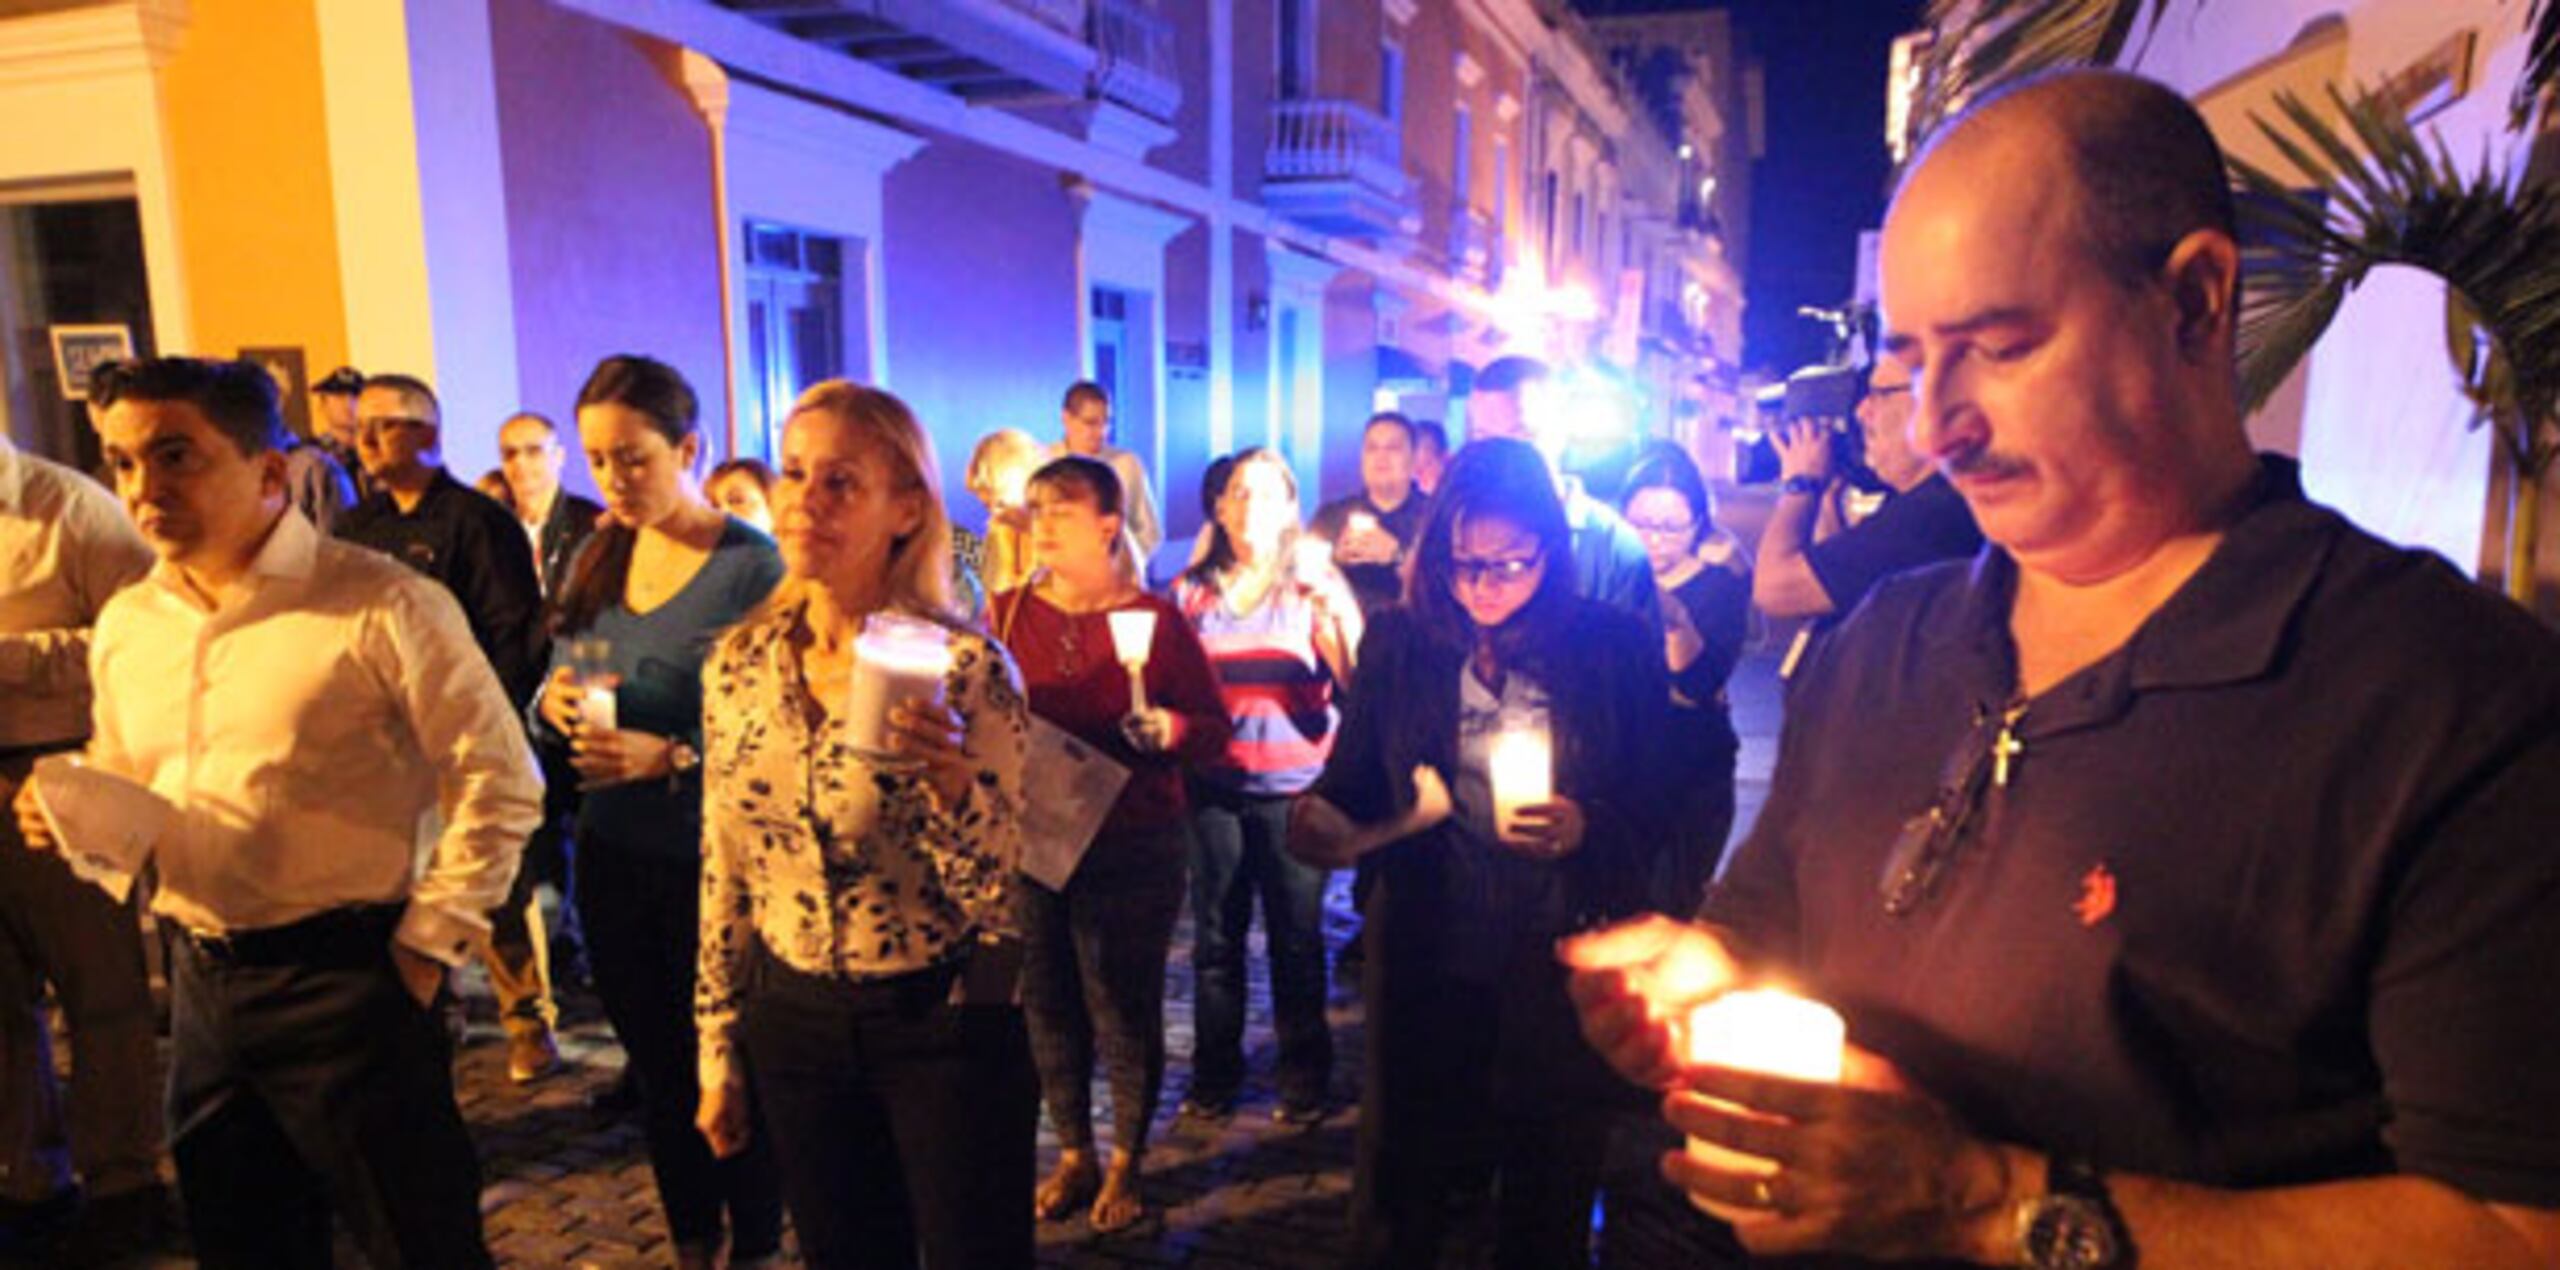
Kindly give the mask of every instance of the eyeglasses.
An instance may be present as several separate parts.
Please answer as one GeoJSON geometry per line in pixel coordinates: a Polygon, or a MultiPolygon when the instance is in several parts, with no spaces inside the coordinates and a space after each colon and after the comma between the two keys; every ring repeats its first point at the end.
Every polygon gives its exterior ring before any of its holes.
{"type": "Polygon", "coordinates": [[[1930,897],[1955,859],[1992,786],[2005,786],[2011,760],[2024,751],[2014,733],[2027,708],[2024,702],[2014,702],[2001,712],[1977,706],[1974,726],[1945,765],[1930,805],[1904,822],[1889,851],[1879,879],[1879,892],[1887,916],[1908,916],[1930,897]]]}
{"type": "Polygon", "coordinates": [[[1695,530],[1698,522],[1692,519],[1676,522],[1661,522],[1630,520],[1629,525],[1640,536],[1651,538],[1686,536],[1695,530]]]}
{"type": "Polygon", "coordinates": [[[1523,558],[1500,560],[1475,560],[1452,557],[1450,569],[1453,583],[1462,586],[1478,586],[1490,583],[1507,586],[1518,582],[1537,568],[1543,558],[1541,554],[1523,558]]]}
{"type": "Polygon", "coordinates": [[[434,422],[423,418],[396,416],[374,416],[359,419],[359,427],[364,432],[386,431],[396,428],[408,430],[427,430],[437,426],[434,422]]]}

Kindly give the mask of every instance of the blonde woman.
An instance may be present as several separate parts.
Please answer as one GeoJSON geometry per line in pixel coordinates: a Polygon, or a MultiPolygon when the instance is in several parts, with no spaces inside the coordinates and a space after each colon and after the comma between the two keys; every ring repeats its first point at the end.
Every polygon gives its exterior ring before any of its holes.
{"type": "Polygon", "coordinates": [[[787,577],[774,600],[723,638],[706,671],[706,835],[697,1025],[701,1043],[699,1129],[724,1157],[748,1146],[759,1122],[770,1137],[804,1259],[817,1267],[921,1263],[943,1268],[1030,1265],[1036,1088],[1022,1013],[1013,998],[1020,951],[1013,914],[1027,708],[1017,673],[1002,647],[951,619],[949,530],[929,441],[905,405],[886,392],[832,380],[805,392],[785,425],[773,506],[787,577]],[[951,659],[938,701],[919,697],[892,704],[886,736],[897,761],[873,762],[854,751],[846,715],[864,620],[891,613],[946,625],[951,659]],[[750,1116],[749,1069],[763,1116],[750,1116]]]}
{"type": "Polygon", "coordinates": [[[988,511],[985,533],[954,529],[954,549],[962,564],[977,576],[986,595],[1017,589],[1027,581],[1032,570],[1026,488],[1031,474],[1045,462],[1041,445],[1029,433],[1016,429],[1002,429],[984,436],[972,451],[963,481],[988,511]]]}

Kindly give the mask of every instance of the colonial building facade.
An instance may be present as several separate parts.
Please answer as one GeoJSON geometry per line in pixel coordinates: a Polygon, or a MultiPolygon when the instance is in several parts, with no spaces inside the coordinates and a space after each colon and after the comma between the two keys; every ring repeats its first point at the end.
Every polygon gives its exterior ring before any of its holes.
{"type": "Polygon", "coordinates": [[[1081,376],[1114,389],[1119,442],[1151,462],[1177,533],[1197,522],[1196,475],[1209,457],[1249,445],[1275,445],[1324,493],[1355,482],[1360,421],[1382,404],[1461,427],[1472,370],[1515,350],[1578,368],[1610,427],[1700,440],[1721,412],[1738,348],[1748,105],[1729,32],[1617,20],[1595,28],[1552,0],[113,0],[1,6],[0,127],[1,318],[11,329],[3,409],[21,445],[75,456],[81,441],[46,336],[121,327],[138,350],[259,355],[307,380],[340,363],[429,375],[446,397],[449,461],[468,472],[494,464],[496,424],[518,408],[566,416],[583,373],[605,353],[643,351],[675,363],[702,389],[715,453],[768,455],[790,396],[814,379],[843,374],[889,387],[914,405],[944,451],[947,481],[976,436],[1007,425],[1054,436],[1060,391],[1081,376]]]}

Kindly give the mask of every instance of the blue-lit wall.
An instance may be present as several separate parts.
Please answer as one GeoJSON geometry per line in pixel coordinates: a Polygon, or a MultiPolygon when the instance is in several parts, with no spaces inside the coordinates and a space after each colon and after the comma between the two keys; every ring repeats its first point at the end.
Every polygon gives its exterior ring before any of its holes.
{"type": "MultiPolygon", "coordinates": [[[[674,364],[692,382],[702,402],[705,432],[715,441],[726,436],[726,364],[722,345],[720,255],[708,130],[675,77],[670,50],[536,0],[494,0],[491,17],[500,110],[522,404],[571,427],[577,390],[597,360],[617,352],[643,353],[674,364]]],[[[593,493],[583,462],[573,458],[564,477],[571,488],[593,493]]],[[[494,432],[499,419],[470,423],[494,432]]]]}
{"type": "Polygon", "coordinates": [[[976,148],[936,141],[889,173],[882,190],[889,383],[928,428],[943,459],[946,500],[964,523],[976,523],[981,511],[959,482],[968,453],[982,434],[1004,427],[1022,428],[1047,443],[1058,440],[1062,392],[1078,377],[1074,213],[1055,172],[976,148]]]}

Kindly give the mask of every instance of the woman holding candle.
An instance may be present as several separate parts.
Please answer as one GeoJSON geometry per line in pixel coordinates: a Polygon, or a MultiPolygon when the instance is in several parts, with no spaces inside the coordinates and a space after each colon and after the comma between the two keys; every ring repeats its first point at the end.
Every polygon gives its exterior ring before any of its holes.
{"type": "Polygon", "coordinates": [[[950,625],[949,535],[928,440],[905,405],[888,394],[839,380],[809,388],[786,422],[774,507],[787,577],[770,603],[722,639],[706,671],[705,840],[700,976],[694,1003],[700,1039],[699,1128],[721,1156],[753,1144],[749,1068],[805,1260],[820,1267],[892,1263],[995,1268],[1029,1265],[1037,1096],[1024,1025],[1012,991],[1020,954],[1013,913],[1027,709],[1010,658],[986,635],[950,625]]]}
{"type": "Polygon", "coordinates": [[[1297,485],[1288,465],[1271,449],[1254,448],[1237,456],[1207,532],[1205,556],[1178,580],[1174,600],[1200,637],[1217,677],[1233,732],[1223,757],[1200,770],[1192,785],[1195,1039],[1186,1114],[1215,1120],[1230,1114],[1244,1075],[1245,951],[1255,897],[1260,896],[1269,952],[1272,1008],[1279,1039],[1277,1120],[1302,1125],[1321,1119],[1333,1057],[1324,1010],[1326,967],[1321,921],[1326,872],[1291,858],[1284,847],[1289,805],[1320,774],[1336,726],[1335,685],[1349,681],[1362,626],[1357,599],[1322,553],[1301,557],[1297,485]]]}
{"type": "Polygon", "coordinates": [[[700,748],[702,662],[719,633],[764,602],[784,570],[770,538],[702,501],[689,476],[701,454],[695,394],[676,370],[648,358],[616,355],[597,365],[578,397],[579,436],[608,512],[553,600],[554,668],[534,707],[543,741],[568,745],[581,788],[573,887],[598,995],[635,1072],[650,1161],[680,1264],[687,1267],[717,1264],[725,1228],[729,1266],[766,1264],[780,1253],[781,1204],[770,1152],[759,1143],[729,1160],[716,1160],[693,1123],[697,1083],[693,1014],[702,842],[700,748]],[[580,712],[589,688],[611,688],[613,727],[580,712]],[[607,668],[579,683],[572,648],[607,668]]]}
{"type": "Polygon", "coordinates": [[[1290,823],[1290,850],[1308,863],[1335,868],[1375,853],[1379,880],[1366,914],[1367,1064],[1354,1191],[1354,1262],[1378,1266],[1436,1265],[1452,1186],[1489,1154],[1498,1179],[1500,1265],[1548,1268],[1586,1263],[1589,1209],[1606,1151],[1608,1103],[1623,1089],[1581,1043],[1550,944],[1559,934],[1644,909],[1667,826],[1665,791],[1649,759],[1668,698],[1659,644],[1633,618],[1573,594],[1570,529],[1544,460],[1525,442],[1492,439],[1468,445],[1450,466],[1415,547],[1405,605],[1374,614],[1333,755],[1290,823]]]}
{"type": "Polygon", "coordinates": [[[1171,936],[1182,900],[1191,839],[1183,770],[1222,754],[1229,726],[1207,658],[1178,609],[1141,591],[1113,558],[1123,535],[1119,482],[1108,465],[1079,455],[1048,462],[1030,481],[1031,538],[1039,571],[1031,585],[996,596],[990,607],[994,628],[1022,667],[1032,713],[1129,769],[1129,778],[1062,892],[1026,881],[1020,889],[1026,959],[1023,994],[1041,1086],[1062,1150],[1059,1164],[1034,1192],[1034,1213],[1053,1220],[1086,1205],[1096,1231],[1122,1230],[1144,1215],[1137,1179],[1164,1073],[1162,993],[1171,936]],[[1106,1171],[1095,1158],[1089,1093],[1097,1047],[1107,1072],[1113,1107],[1114,1148],[1106,1171]],[[1135,613],[1153,619],[1147,641],[1126,659],[1114,643],[1114,617],[1129,635],[1135,613]]]}
{"type": "Polygon", "coordinates": [[[1681,840],[1665,857],[1662,909],[1680,914],[1694,911],[1723,851],[1734,815],[1734,770],[1739,747],[1724,689],[1747,638],[1751,593],[1747,560],[1732,539],[1713,523],[1713,504],[1694,460],[1678,445],[1663,441],[1648,449],[1627,475],[1622,511],[1645,547],[1662,603],[1672,701],[1667,763],[1688,805],[1678,823],[1681,840]]]}

